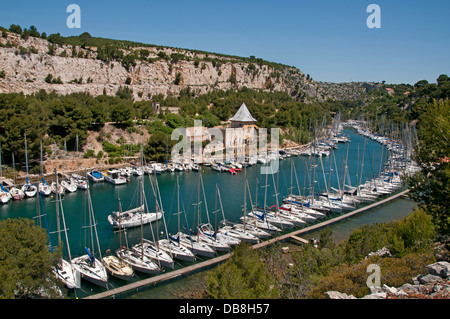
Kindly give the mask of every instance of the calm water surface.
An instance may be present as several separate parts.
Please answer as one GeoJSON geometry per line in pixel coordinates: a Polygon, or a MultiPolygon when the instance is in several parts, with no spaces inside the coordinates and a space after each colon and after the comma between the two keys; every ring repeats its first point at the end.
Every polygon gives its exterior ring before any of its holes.
{"type": "MultiPolygon", "coordinates": [[[[200,187],[200,199],[201,203],[200,221],[207,222],[209,218],[213,225],[222,219],[222,212],[214,213],[220,206],[216,193],[216,184],[220,191],[225,217],[231,221],[237,221],[242,214],[244,199],[245,174],[248,180],[250,195],[247,190],[247,209],[251,208],[250,203],[263,205],[264,201],[270,206],[276,204],[275,185],[277,189],[279,202],[291,192],[309,194],[313,184],[315,193],[324,191],[326,186],[338,188],[348,152],[348,172],[353,186],[377,174],[383,166],[388,156],[386,148],[378,143],[358,135],[355,131],[346,129],[343,133],[351,136],[351,143],[344,144],[340,143],[332,156],[320,158],[298,156],[279,161],[280,168],[278,174],[268,176],[266,190],[266,176],[260,174],[261,163],[256,165],[234,175],[227,173],[219,173],[207,167],[202,168],[202,173],[206,201],[200,187]]],[[[132,176],[129,183],[117,186],[107,183],[90,183],[90,192],[96,221],[101,253],[104,254],[107,249],[113,251],[119,247],[119,232],[114,232],[106,217],[114,210],[118,210],[118,197],[124,210],[138,206],[139,200],[138,189],[140,178],[132,176]]],[[[178,227],[176,182],[178,177],[181,190],[180,208],[185,213],[180,216],[180,229],[195,229],[198,222],[197,206],[200,174],[196,172],[161,173],[157,178],[169,234],[177,232],[178,227]]],[[[80,190],[72,194],[66,193],[63,202],[64,214],[67,227],[72,257],[84,254],[85,247],[91,247],[88,225],[88,217],[86,191],[80,190]]],[[[54,197],[46,197],[40,205],[38,198],[25,199],[21,201],[12,201],[0,207],[0,218],[33,218],[45,227],[45,220],[36,218],[43,210],[46,214],[48,227],[51,232],[56,230],[56,209],[54,197]]],[[[393,218],[401,218],[398,212],[410,212],[413,204],[406,200],[400,200],[382,207],[335,225],[333,229],[334,236],[338,239],[345,235],[352,228],[365,223],[387,221],[393,218]]],[[[163,227],[162,222],[143,226],[143,237],[150,239],[161,234],[163,227]]],[[[141,227],[126,230],[126,238],[122,235],[122,245],[140,242],[141,234],[141,227]]],[[[155,198],[147,174],[143,180],[149,210],[155,210],[155,198]]],[[[82,289],[77,296],[98,292],[102,290],[83,281],[82,289]]],[[[111,286],[115,287],[124,284],[119,280],[110,277],[111,286]]],[[[52,244],[57,243],[57,234],[51,234],[52,244]]],[[[147,275],[139,274],[134,280],[144,279],[147,275]]],[[[176,265],[181,268],[184,263],[176,265]]]]}

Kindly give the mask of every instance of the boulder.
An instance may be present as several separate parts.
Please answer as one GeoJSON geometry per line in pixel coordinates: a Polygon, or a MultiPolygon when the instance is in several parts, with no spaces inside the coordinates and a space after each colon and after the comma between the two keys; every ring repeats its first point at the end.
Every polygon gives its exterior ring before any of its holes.
{"type": "Polygon", "coordinates": [[[418,293],[419,291],[419,287],[418,285],[414,285],[407,283],[402,286],[398,288],[399,290],[404,292],[407,293],[418,293]]]}
{"type": "Polygon", "coordinates": [[[420,284],[425,285],[432,284],[443,280],[442,279],[440,276],[438,276],[430,274],[426,275],[422,275],[420,277],[419,275],[417,279],[420,284]]]}
{"type": "Polygon", "coordinates": [[[391,294],[397,295],[395,294],[397,294],[399,290],[398,289],[394,287],[390,287],[385,284],[383,284],[383,288],[384,292],[391,294]]]}
{"type": "Polygon", "coordinates": [[[376,255],[376,256],[385,257],[393,257],[393,255],[392,255],[387,247],[384,247],[378,250],[379,251],[369,253],[367,257],[366,258],[376,255]]]}
{"type": "Polygon", "coordinates": [[[347,294],[336,291],[329,291],[325,293],[326,300],[327,299],[358,299],[352,295],[347,295],[347,294]]]}
{"type": "Polygon", "coordinates": [[[369,286],[369,287],[371,294],[382,293],[386,291],[381,287],[375,286],[369,286]]]}
{"type": "Polygon", "coordinates": [[[377,293],[373,293],[369,295],[367,295],[360,299],[386,299],[387,295],[385,292],[379,292],[377,293]]]}
{"type": "Polygon", "coordinates": [[[426,266],[427,269],[429,274],[441,277],[441,278],[445,278],[449,276],[450,274],[450,264],[449,262],[441,261],[426,266]]]}

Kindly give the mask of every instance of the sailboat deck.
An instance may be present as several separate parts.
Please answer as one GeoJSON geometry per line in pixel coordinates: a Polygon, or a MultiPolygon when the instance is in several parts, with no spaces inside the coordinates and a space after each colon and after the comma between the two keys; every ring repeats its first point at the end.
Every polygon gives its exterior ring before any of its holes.
{"type": "MultiPolygon", "coordinates": [[[[226,260],[231,256],[231,252],[223,255],[198,263],[159,275],[132,283],[93,295],[87,297],[84,299],[100,299],[113,297],[122,293],[133,290],[138,291],[140,288],[159,283],[185,275],[191,272],[198,271],[213,266],[226,260]]],[[[327,226],[368,210],[384,204],[407,194],[410,190],[405,190],[394,195],[356,210],[349,212],[328,220],[279,236],[264,241],[258,244],[253,245],[253,249],[258,249],[272,244],[281,241],[287,240],[291,237],[310,232],[327,226]]]]}

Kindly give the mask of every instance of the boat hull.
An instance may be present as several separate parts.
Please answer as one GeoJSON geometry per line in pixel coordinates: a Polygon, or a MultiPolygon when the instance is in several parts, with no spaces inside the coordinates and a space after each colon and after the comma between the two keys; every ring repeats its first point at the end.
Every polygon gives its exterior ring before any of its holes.
{"type": "Polygon", "coordinates": [[[102,174],[98,171],[92,171],[87,173],[87,176],[89,180],[95,183],[102,182],[104,181],[104,175],[102,174]]]}
{"type": "Polygon", "coordinates": [[[99,286],[103,288],[108,288],[107,273],[105,268],[99,260],[95,259],[94,263],[91,265],[90,259],[88,255],[83,255],[83,256],[75,258],[71,261],[77,271],[81,274],[81,278],[95,285],[99,286]]]}

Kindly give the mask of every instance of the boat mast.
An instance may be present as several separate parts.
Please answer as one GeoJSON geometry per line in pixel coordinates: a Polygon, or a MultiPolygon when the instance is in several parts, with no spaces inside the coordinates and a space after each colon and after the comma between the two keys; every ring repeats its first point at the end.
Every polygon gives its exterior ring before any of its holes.
{"type": "Polygon", "coordinates": [[[246,217],[245,219],[246,213],[247,204],[246,199],[247,195],[246,186],[247,181],[246,172],[246,166],[244,166],[244,197],[243,214],[244,218],[243,220],[244,228],[245,231],[246,227],[246,217]]]}
{"type": "Polygon", "coordinates": [[[119,222],[119,249],[123,248],[122,247],[122,233],[121,218],[122,212],[120,196],[118,197],[119,207],[119,214],[118,218],[119,222]]]}
{"type": "Polygon", "coordinates": [[[26,167],[26,176],[28,180],[28,162],[27,151],[27,147],[26,132],[24,133],[25,147],[25,151],[26,167]]]}
{"type": "MultiPolygon", "coordinates": [[[[204,188],[203,180],[202,175],[200,172],[200,177],[202,189],[204,201],[205,203],[205,207],[208,223],[211,224],[210,218],[209,216],[207,203],[206,196],[204,188]]],[[[217,188],[217,183],[216,185],[216,190],[217,188]]]]}
{"type": "MultiPolygon", "coordinates": [[[[159,201],[158,205],[160,209],[162,214],[163,222],[166,234],[166,235],[168,234],[167,225],[165,219],[165,213],[162,205],[161,194],[160,196],[159,185],[157,179],[155,179],[155,187],[158,195],[159,201]]],[[[158,243],[158,248],[159,246],[159,241],[158,243]]]]}
{"type": "Polygon", "coordinates": [[[144,259],[144,254],[143,235],[143,224],[144,204],[143,202],[144,196],[143,179],[140,179],[140,209],[141,231],[141,257],[143,261],[144,259]]]}
{"type": "Polygon", "coordinates": [[[366,142],[366,138],[364,138],[364,142],[362,158],[361,165],[361,172],[359,178],[359,183],[358,187],[360,187],[362,179],[363,170],[364,164],[365,150],[366,142]]]}
{"type": "Polygon", "coordinates": [[[42,179],[43,177],[43,158],[42,143],[42,139],[41,137],[40,144],[40,173],[42,179]]]}
{"type": "Polygon", "coordinates": [[[16,185],[15,170],[15,164],[14,153],[12,153],[13,170],[13,181],[14,185],[16,185]]]}
{"type": "Polygon", "coordinates": [[[78,134],[76,134],[76,171],[78,168],[78,156],[79,158],[78,144],[79,140],[78,142],[78,134]]]}
{"type": "MultiPolygon", "coordinates": [[[[197,193],[197,226],[201,225],[200,224],[200,203],[201,205],[200,198],[200,182],[201,174],[200,172],[199,177],[197,193]]],[[[200,232],[197,231],[197,240],[199,243],[200,236],[200,232]]]]}
{"type": "MultiPolygon", "coordinates": [[[[61,215],[63,224],[63,228],[65,236],[69,260],[72,260],[70,248],[65,220],[65,218],[62,204],[61,197],[58,191],[56,191],[57,199],[57,207],[60,206],[61,211],[61,215]],[[59,201],[59,205],[58,203],[59,201]]],[[[58,177],[56,171],[56,167],[55,170],[56,180],[57,186],[58,184],[58,177]]],[[[61,241],[60,234],[60,230],[58,230],[58,234],[59,242],[61,241]]],[[[58,228],[60,228],[59,225],[59,221],[58,224],[58,228]]],[[[58,214],[60,213],[57,210],[58,214]]]]}
{"type": "Polygon", "coordinates": [[[180,200],[179,195],[180,197],[179,188],[179,178],[177,175],[177,214],[178,232],[178,245],[179,247],[181,243],[180,238],[180,204],[180,200]]]}

